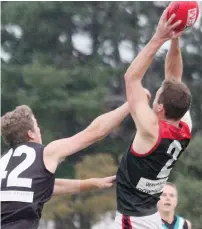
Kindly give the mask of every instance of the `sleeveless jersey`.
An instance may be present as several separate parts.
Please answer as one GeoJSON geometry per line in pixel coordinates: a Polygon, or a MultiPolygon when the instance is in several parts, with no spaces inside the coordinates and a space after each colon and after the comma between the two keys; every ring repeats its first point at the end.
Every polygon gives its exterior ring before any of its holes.
{"type": "Polygon", "coordinates": [[[117,208],[120,213],[130,216],[145,216],[153,214],[157,212],[157,203],[162,192],[164,186],[174,165],[189,143],[191,136],[189,128],[187,124],[181,121],[180,124],[180,128],[178,128],[169,124],[164,121],[159,121],[159,137],[157,142],[153,148],[146,154],[139,154],[132,149],[132,143],[127,153],[124,154],[117,172],[117,184],[116,188],[117,198],[117,208]]]}
{"type": "Polygon", "coordinates": [[[179,216],[175,216],[173,223],[171,224],[168,223],[162,219],[163,224],[163,228],[161,229],[188,229],[188,225],[185,219],[179,216]]]}
{"type": "Polygon", "coordinates": [[[54,175],[46,169],[44,164],[43,157],[44,146],[40,144],[28,142],[28,143],[18,145],[10,149],[0,160],[0,168],[1,190],[1,219],[2,229],[33,229],[38,228],[41,213],[44,203],[48,201],[51,197],[53,192],[54,184],[54,175]]]}

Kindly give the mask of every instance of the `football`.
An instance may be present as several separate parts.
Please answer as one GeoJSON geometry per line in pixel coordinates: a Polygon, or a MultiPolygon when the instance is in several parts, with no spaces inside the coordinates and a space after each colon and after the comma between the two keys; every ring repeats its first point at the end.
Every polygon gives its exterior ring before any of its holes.
{"type": "Polygon", "coordinates": [[[175,13],[176,15],[175,19],[173,20],[173,24],[174,23],[179,20],[181,20],[182,21],[180,25],[174,30],[178,32],[181,31],[193,26],[197,20],[197,19],[199,15],[199,5],[197,1],[174,1],[170,3],[168,7],[167,19],[169,19],[172,14],[175,13]]]}

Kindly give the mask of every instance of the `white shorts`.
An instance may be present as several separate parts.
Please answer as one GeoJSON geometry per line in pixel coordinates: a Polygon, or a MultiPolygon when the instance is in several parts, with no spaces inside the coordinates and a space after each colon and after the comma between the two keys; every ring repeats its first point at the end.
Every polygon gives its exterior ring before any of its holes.
{"type": "Polygon", "coordinates": [[[159,212],[156,213],[148,216],[137,217],[129,216],[122,215],[121,213],[117,212],[116,214],[115,221],[113,229],[162,229],[162,223],[161,218],[159,212]]]}

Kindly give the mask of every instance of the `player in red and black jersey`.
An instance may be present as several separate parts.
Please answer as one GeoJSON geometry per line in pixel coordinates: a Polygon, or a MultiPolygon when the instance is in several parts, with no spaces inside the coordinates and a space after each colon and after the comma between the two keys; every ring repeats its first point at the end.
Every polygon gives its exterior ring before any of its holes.
{"type": "Polygon", "coordinates": [[[135,137],[128,150],[123,157],[117,173],[117,213],[115,221],[116,228],[131,229],[162,229],[162,224],[160,215],[157,210],[157,203],[171,171],[176,162],[185,149],[188,145],[191,138],[191,128],[189,124],[191,124],[189,110],[191,103],[191,93],[185,84],[181,82],[182,74],[182,61],[178,38],[182,33],[175,33],[174,28],[180,24],[180,20],[173,24],[172,23],[176,15],[172,15],[167,21],[167,11],[165,11],[161,17],[156,31],[153,37],[132,63],[125,74],[126,92],[131,114],[136,125],[137,131],[135,137]],[[156,94],[153,105],[153,109],[150,108],[148,99],[149,97],[142,85],[142,80],[156,53],[165,41],[172,39],[171,46],[166,59],[165,70],[165,79],[156,94]]]}

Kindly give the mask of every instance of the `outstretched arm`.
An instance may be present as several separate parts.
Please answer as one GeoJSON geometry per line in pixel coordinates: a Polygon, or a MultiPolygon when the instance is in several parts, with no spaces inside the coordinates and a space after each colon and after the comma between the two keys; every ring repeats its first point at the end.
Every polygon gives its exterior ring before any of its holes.
{"type": "Polygon", "coordinates": [[[102,139],[106,136],[128,116],[129,110],[127,101],[126,103],[114,110],[105,114],[101,115],[94,120],[87,128],[75,135],[71,137],[58,140],[56,140],[47,145],[44,151],[45,159],[44,159],[46,167],[51,171],[54,172],[56,168],[58,163],[67,156],[77,152],[98,141],[102,139]],[[48,168],[51,163],[50,169],[48,168]]]}
{"type": "Polygon", "coordinates": [[[166,41],[172,38],[176,35],[173,30],[182,22],[178,21],[172,25],[172,23],[175,17],[174,13],[167,21],[167,10],[165,10],[161,17],[155,34],[150,41],[145,47],[138,55],[132,63],[125,74],[126,92],[131,114],[135,122],[138,132],[145,135],[156,135],[158,132],[158,121],[156,116],[149,106],[147,98],[141,82],[146,72],[151,64],[153,58],[156,53],[163,44],[166,41]]]}
{"type": "Polygon", "coordinates": [[[92,190],[97,189],[109,188],[112,187],[114,182],[116,178],[116,176],[109,176],[111,177],[99,178],[92,178],[83,180],[59,179],[55,179],[55,183],[54,188],[53,195],[65,195],[77,193],[84,191],[92,190]]]}
{"type": "MultiPolygon", "coordinates": [[[[173,79],[181,82],[183,70],[183,63],[180,46],[180,39],[178,38],[175,39],[172,39],[171,42],[170,47],[167,54],[165,64],[165,79],[173,79]]],[[[190,111],[186,111],[188,112],[183,116],[182,121],[186,122],[190,129],[191,131],[192,129],[192,122],[191,118],[190,111]]]]}

